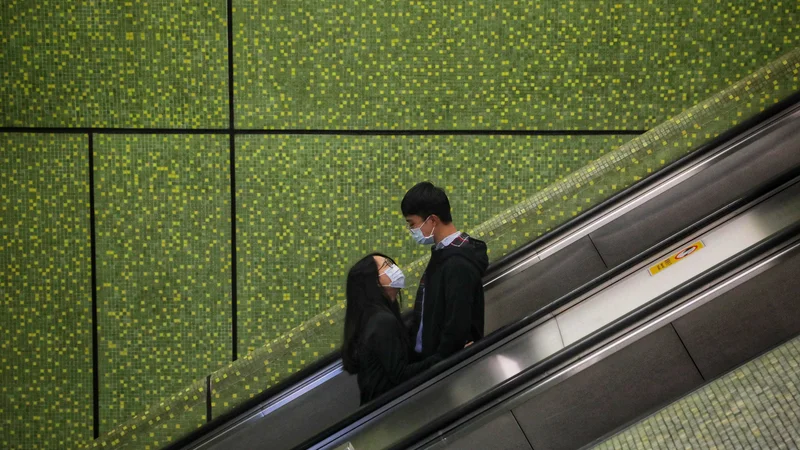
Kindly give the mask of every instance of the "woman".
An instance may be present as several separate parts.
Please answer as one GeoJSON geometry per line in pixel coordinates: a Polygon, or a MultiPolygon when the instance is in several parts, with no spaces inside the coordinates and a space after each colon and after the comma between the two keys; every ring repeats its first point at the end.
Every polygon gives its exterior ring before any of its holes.
{"type": "Polygon", "coordinates": [[[410,346],[407,332],[402,322],[397,298],[401,289],[405,287],[403,273],[390,257],[377,253],[373,253],[363,258],[354,265],[348,274],[346,292],[347,299],[342,356],[344,369],[353,375],[357,373],[362,405],[433,365],[441,359],[437,355],[417,363],[409,363],[410,346]]]}

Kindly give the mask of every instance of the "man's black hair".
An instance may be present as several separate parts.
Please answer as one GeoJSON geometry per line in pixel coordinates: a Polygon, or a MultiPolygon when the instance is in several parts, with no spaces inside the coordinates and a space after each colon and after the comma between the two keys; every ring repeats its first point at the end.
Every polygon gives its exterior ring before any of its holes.
{"type": "Polygon", "coordinates": [[[401,203],[401,211],[404,216],[417,215],[425,219],[431,215],[435,214],[443,223],[448,224],[452,222],[452,217],[448,198],[444,190],[434,185],[429,181],[425,181],[417,184],[406,193],[401,203]]]}

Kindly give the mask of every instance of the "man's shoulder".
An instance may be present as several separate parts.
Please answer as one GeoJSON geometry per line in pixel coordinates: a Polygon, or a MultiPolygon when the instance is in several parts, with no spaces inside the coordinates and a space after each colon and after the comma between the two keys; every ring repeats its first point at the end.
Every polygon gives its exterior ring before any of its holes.
{"type": "Polygon", "coordinates": [[[452,267],[458,267],[471,270],[475,270],[482,274],[486,269],[488,265],[488,250],[484,242],[474,238],[463,232],[462,235],[447,248],[446,248],[442,258],[443,262],[448,263],[452,267]]]}
{"type": "Polygon", "coordinates": [[[446,277],[452,275],[460,277],[481,277],[480,270],[470,258],[469,256],[457,253],[452,255],[442,262],[440,268],[440,272],[446,277]]]}

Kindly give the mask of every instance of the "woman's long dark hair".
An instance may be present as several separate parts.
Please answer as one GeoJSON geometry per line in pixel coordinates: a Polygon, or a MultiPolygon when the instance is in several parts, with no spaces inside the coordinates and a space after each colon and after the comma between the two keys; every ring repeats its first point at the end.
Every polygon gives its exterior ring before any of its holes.
{"type": "Polygon", "coordinates": [[[352,375],[359,371],[357,349],[362,327],[371,316],[382,309],[390,311],[400,320],[399,302],[390,300],[380,285],[378,269],[374,259],[375,256],[380,256],[394,263],[391,258],[380,253],[371,253],[360,260],[351,268],[348,274],[346,286],[346,306],[342,352],[343,368],[352,375]]]}

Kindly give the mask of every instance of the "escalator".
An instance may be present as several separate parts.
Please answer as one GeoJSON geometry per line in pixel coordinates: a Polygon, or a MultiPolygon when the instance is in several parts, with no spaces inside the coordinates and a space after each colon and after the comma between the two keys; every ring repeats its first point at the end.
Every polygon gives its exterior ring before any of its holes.
{"type": "MultiPolygon", "coordinates": [[[[730,275],[731,271],[791,244],[800,215],[800,109],[796,96],[628,190],[494,264],[485,280],[487,338],[360,409],[355,378],[343,373],[339,362],[330,358],[298,377],[174,444],[172,448],[392,448],[448,444],[440,436],[469,434],[464,430],[482,429],[472,422],[511,414],[525,389],[542,391],[541,384],[600,351],[612,356],[620,341],[640,328],[691,293],[685,289],[704,287],[730,275]]],[[[666,391],[673,397],[695,385],[688,382],[666,391]]],[[[653,407],[666,401],[658,397],[630,411],[653,407]]],[[[667,333],[650,333],[668,341],[667,333]]]]}
{"type": "MultiPolygon", "coordinates": [[[[800,177],[728,221],[694,238],[673,255],[689,255],[652,276],[647,265],[581,302],[533,326],[479,360],[375,418],[367,419],[318,447],[334,447],[345,438],[344,448],[402,448],[573,449],[582,447],[694,389],[782,342],[800,334],[800,223],[800,177]],[[676,286],[667,289],[668,278],[681,280],[676,286]],[[456,396],[469,397],[467,401],[456,400],[456,396]]],[[[689,421],[674,413],[671,420],[676,431],[689,421]]]]}
{"type": "Polygon", "coordinates": [[[577,449],[700,386],[775,345],[800,334],[800,277],[800,177],[796,177],[712,228],[702,232],[655,259],[635,267],[623,278],[610,283],[572,304],[534,322],[474,360],[384,409],[352,422],[304,448],[372,449],[377,448],[520,448],[577,449]],[[498,435],[517,442],[496,442],[498,435]]]}

